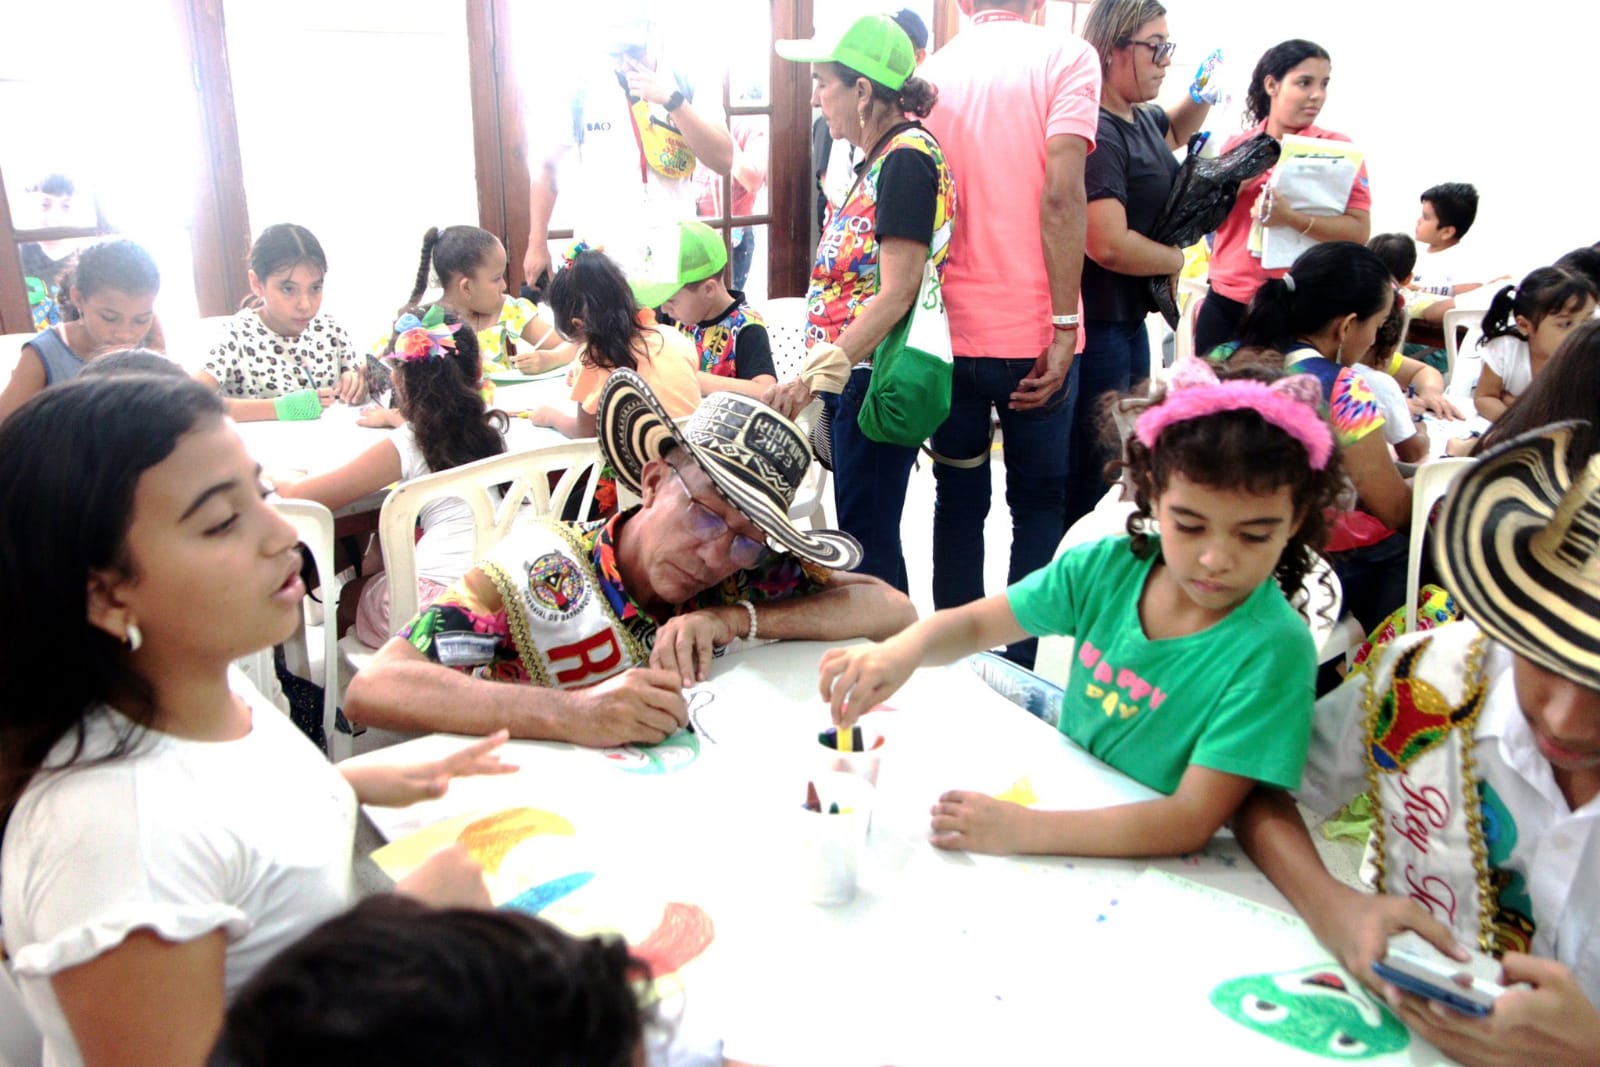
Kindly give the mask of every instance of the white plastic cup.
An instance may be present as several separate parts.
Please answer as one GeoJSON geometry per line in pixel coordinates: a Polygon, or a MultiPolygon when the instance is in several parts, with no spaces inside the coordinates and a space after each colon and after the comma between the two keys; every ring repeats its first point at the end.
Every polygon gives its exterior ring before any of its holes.
{"type": "Polygon", "coordinates": [[[887,744],[882,734],[863,728],[863,750],[841,751],[836,746],[834,728],[819,733],[818,746],[822,753],[821,767],[825,771],[837,771],[856,775],[876,786],[882,753],[887,744]]]}
{"type": "Polygon", "coordinates": [[[876,787],[863,778],[847,772],[826,772],[813,779],[820,802],[820,812],[811,812],[802,805],[794,816],[799,883],[807,898],[814,904],[835,905],[847,903],[854,898],[871,816],[876,787]],[[833,805],[838,805],[838,813],[829,813],[833,805]]]}

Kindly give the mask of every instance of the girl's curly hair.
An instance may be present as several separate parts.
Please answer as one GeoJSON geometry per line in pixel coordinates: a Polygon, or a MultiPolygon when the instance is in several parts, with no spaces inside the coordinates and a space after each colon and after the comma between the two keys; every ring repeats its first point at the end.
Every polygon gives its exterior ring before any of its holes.
{"type": "MultiPolygon", "coordinates": [[[[1215,489],[1267,495],[1287,485],[1299,527],[1286,543],[1273,575],[1291,605],[1305,617],[1308,599],[1303,586],[1329,533],[1329,515],[1344,480],[1337,448],[1323,470],[1312,470],[1305,446],[1252,410],[1230,410],[1173,424],[1162,433],[1155,449],[1147,448],[1131,433],[1126,440],[1123,459],[1108,466],[1107,479],[1125,478],[1133,492],[1136,506],[1126,525],[1135,555],[1146,560],[1157,552],[1153,516],[1154,502],[1167,487],[1174,472],[1189,481],[1215,489]]],[[[1219,371],[1219,378],[1270,382],[1282,376],[1282,355],[1273,350],[1239,349],[1219,371]]],[[[1165,401],[1165,391],[1157,389],[1149,399],[1126,395],[1114,405],[1125,420],[1165,401]]],[[[1332,589],[1325,575],[1321,580],[1331,601],[1332,589]]]]}

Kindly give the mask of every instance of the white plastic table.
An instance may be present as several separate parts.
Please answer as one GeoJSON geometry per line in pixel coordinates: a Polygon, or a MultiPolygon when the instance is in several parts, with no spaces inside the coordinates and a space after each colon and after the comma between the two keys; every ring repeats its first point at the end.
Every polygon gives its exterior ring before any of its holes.
{"type": "MultiPolygon", "coordinates": [[[[248,450],[268,473],[286,471],[307,474],[321,473],[344,465],[393,432],[387,428],[364,427],[357,423],[361,406],[337,403],[325,409],[320,419],[301,421],[254,421],[235,424],[248,450]]],[[[498,388],[493,405],[508,412],[536,407],[543,404],[568,404],[568,389],[560,377],[498,388]]],[[[533,426],[527,419],[511,418],[506,437],[509,451],[524,451],[568,440],[554,429],[533,426]]],[[[339,516],[378,509],[387,493],[382,490],[338,511],[339,516]]]]}
{"type": "MultiPolygon", "coordinates": [[[[1052,858],[1001,858],[939,851],[927,843],[929,808],[944,789],[963,788],[998,793],[1027,778],[1042,807],[1096,807],[1151,798],[1154,793],[1093,759],[1048,726],[996,695],[964,664],[920,671],[891,701],[895,710],[871,712],[863,723],[886,736],[876,804],[859,893],[850,905],[813,906],[798,893],[790,835],[829,715],[816,693],[816,664],[826,645],[793,641],[729,653],[714,665],[710,703],[695,706],[697,756],[679,748],[672,771],[645,774],[643,752],[595,752],[560,743],[512,742],[507,755],[523,767],[517,775],[456,781],[444,798],[404,810],[367,809],[388,839],[520,805],[570,821],[573,832],[529,841],[551,878],[576,870],[596,872],[592,883],[541,914],[573,930],[620,928],[634,943],[651,932],[668,901],[701,908],[715,928],[712,944],[672,980],[697,1031],[721,1033],[729,1057],[769,1064],[948,1064],[1068,1062],[1076,1050],[1099,1042],[1123,1062],[1141,1062],[1138,1020],[1152,1009],[1133,989],[1106,986],[1101,975],[1129,963],[1103,929],[1148,866],[1267,904],[1271,927],[1295,927],[1281,897],[1228,837],[1219,837],[1197,855],[1154,862],[1052,858]],[[583,896],[608,903],[611,916],[582,914],[583,896]]],[[[1282,1063],[1283,1047],[1220,1019],[1230,1062],[1282,1063]]],[[[434,734],[358,758],[364,761],[401,761],[439,756],[463,740],[434,734]]]]}

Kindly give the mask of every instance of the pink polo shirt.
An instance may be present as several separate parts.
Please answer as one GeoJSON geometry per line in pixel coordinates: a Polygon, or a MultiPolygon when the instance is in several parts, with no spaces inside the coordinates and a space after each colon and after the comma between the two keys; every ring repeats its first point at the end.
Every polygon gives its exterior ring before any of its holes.
{"type": "MultiPolygon", "coordinates": [[[[1243,184],[1233,209],[1217,230],[1210,260],[1209,277],[1211,288],[1226,297],[1247,304],[1266,279],[1282,277],[1288,269],[1262,270],[1260,259],[1249,253],[1248,238],[1257,195],[1272,173],[1271,169],[1256,178],[1243,184]]],[[[1346,210],[1370,210],[1371,198],[1366,166],[1363,162],[1347,201],[1346,210]]],[[[1350,137],[1312,125],[1296,132],[1302,136],[1348,142],[1350,137]]],[[[1266,124],[1264,119],[1260,124],[1233,137],[1223,147],[1223,154],[1264,130],[1266,124]]]]}
{"type": "MultiPolygon", "coordinates": [[[[1003,12],[987,11],[924,62],[917,74],[938,87],[939,101],[924,122],[943,148],[955,179],[958,211],[942,282],[954,355],[1034,359],[1050,343],[1052,311],[1040,231],[1039,203],[1044,183],[1047,138],[1062,135],[1082,136],[1092,150],[1097,130],[1101,76],[1098,55],[1080,38],[1051,33],[1003,12]]],[[[1076,347],[1081,351],[1085,340],[1080,329],[1076,347]]]]}

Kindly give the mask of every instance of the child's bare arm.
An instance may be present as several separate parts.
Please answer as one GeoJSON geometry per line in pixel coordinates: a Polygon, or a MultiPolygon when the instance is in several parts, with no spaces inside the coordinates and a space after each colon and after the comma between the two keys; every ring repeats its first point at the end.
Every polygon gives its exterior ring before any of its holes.
{"type": "Polygon", "coordinates": [[[719,391],[731,391],[760,400],[767,392],[777,384],[777,379],[771,375],[758,375],[750,379],[731,378],[699,371],[697,378],[702,395],[707,395],[719,391]]]}
{"type": "Polygon", "coordinates": [[[1191,764],[1172,796],[1100,809],[1067,811],[1037,811],[977,793],[953,792],[944,794],[933,808],[932,843],[943,848],[1000,854],[1038,854],[1128,857],[1176,855],[1200,849],[1235,812],[1256,783],[1251,779],[1191,764]]]}
{"type": "Polygon", "coordinates": [[[823,699],[830,701],[833,720],[841,726],[852,726],[859,716],[898,690],[918,667],[947,664],[978,651],[1019,640],[1028,635],[1016,618],[1004,593],[958,607],[939,611],[880,643],[827,650],[819,664],[819,692],[823,699]]]}
{"type": "Polygon", "coordinates": [[[1319,940],[1353,976],[1374,989],[1382,987],[1370,964],[1384,955],[1390,935],[1413,928],[1445,952],[1453,952],[1451,931],[1408,899],[1389,895],[1364,893],[1342,883],[1327,870],[1291,797],[1280,789],[1262,788],[1255,790],[1241,806],[1233,823],[1234,832],[1245,852],[1305,920],[1319,940]]]}
{"type": "Polygon", "coordinates": [[[1508,410],[1512,398],[1507,394],[1503,379],[1495,370],[1486,364],[1482,367],[1479,380],[1474,393],[1474,399],[1479,415],[1492,422],[1496,420],[1508,410]]]}

